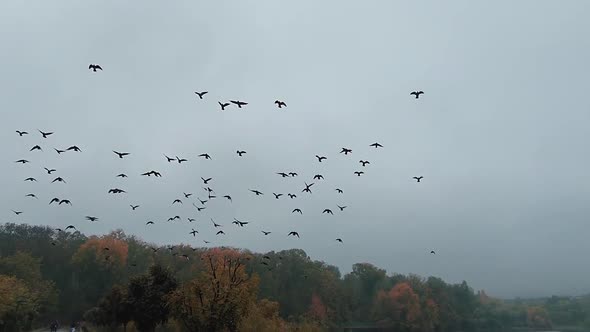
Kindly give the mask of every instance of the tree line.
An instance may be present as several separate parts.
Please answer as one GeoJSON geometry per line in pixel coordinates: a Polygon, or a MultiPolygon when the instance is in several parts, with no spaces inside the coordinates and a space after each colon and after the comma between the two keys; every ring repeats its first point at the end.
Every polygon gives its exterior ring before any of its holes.
{"type": "Polygon", "coordinates": [[[385,331],[431,332],[438,331],[504,331],[509,328],[551,328],[553,324],[586,326],[590,319],[590,298],[552,298],[541,301],[506,301],[492,298],[482,291],[476,292],[465,283],[450,284],[437,277],[422,278],[416,275],[389,274],[384,270],[367,263],[354,264],[351,273],[342,276],[337,267],[312,259],[302,250],[296,249],[264,253],[258,253],[232,248],[197,248],[184,245],[158,247],[117,230],[103,236],[86,236],[78,232],[62,232],[41,226],[5,224],[0,227],[0,331],[26,331],[37,326],[46,326],[55,319],[62,321],[84,320],[89,328],[107,331],[267,331],[336,331],[345,327],[362,327],[385,331]]]}

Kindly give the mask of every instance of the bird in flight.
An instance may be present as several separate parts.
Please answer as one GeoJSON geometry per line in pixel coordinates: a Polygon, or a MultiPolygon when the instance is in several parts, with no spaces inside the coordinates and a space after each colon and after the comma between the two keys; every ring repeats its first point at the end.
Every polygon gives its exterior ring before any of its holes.
{"type": "Polygon", "coordinates": [[[337,191],[335,192],[342,194],[343,192],[343,190],[338,188],[334,189],[337,191]]]}
{"type": "Polygon", "coordinates": [[[292,231],[288,233],[288,236],[298,236],[296,237],[300,238],[300,236],[298,232],[292,231]]]}
{"type": "Polygon", "coordinates": [[[61,150],[56,148],[53,149],[58,153],[58,155],[67,151],[64,150],[61,150]]]}
{"type": "Polygon", "coordinates": [[[280,194],[273,193],[273,194],[277,200],[278,199],[284,194],[278,193],[280,194]]]}
{"type": "Polygon", "coordinates": [[[242,106],[245,106],[249,104],[246,102],[241,101],[237,100],[230,100],[230,102],[238,106],[238,108],[242,108],[242,106]]]}
{"type": "Polygon", "coordinates": [[[231,202],[232,200],[231,196],[229,195],[224,195],[223,197],[227,199],[231,202]]]}
{"type": "Polygon", "coordinates": [[[157,172],[153,170],[151,171],[140,174],[143,176],[148,176],[148,177],[152,175],[154,175],[156,177],[161,177],[161,173],[157,172]]]}
{"type": "Polygon", "coordinates": [[[97,72],[97,70],[101,70],[101,71],[103,70],[101,66],[96,64],[90,64],[88,68],[90,70],[94,70],[92,71],[97,72]]]}
{"type": "Polygon", "coordinates": [[[434,250],[430,250],[432,251],[429,253],[433,254],[436,254],[434,250]]]}
{"type": "Polygon", "coordinates": [[[278,107],[279,108],[285,107],[287,106],[285,102],[279,100],[275,100],[275,102],[274,102],[278,107]]]}
{"type": "Polygon", "coordinates": [[[60,201],[60,199],[58,198],[55,198],[51,199],[51,200],[49,204],[50,205],[53,203],[59,203],[60,201]]]}
{"type": "Polygon", "coordinates": [[[306,188],[301,191],[303,192],[307,192],[311,194],[312,192],[310,188],[310,187],[314,185],[314,183],[312,183],[308,185],[308,184],[304,182],[306,187],[306,188]]]}
{"type": "Polygon", "coordinates": [[[241,150],[237,150],[236,152],[238,155],[238,156],[242,157],[243,154],[246,154],[246,151],[241,150]]]}
{"type": "Polygon", "coordinates": [[[354,174],[360,177],[363,173],[364,175],[364,172],[362,171],[355,171],[354,174]]]}
{"type": "Polygon", "coordinates": [[[279,175],[284,178],[284,177],[288,177],[289,175],[287,173],[281,172],[279,172],[275,174],[279,175]]]}
{"type": "Polygon", "coordinates": [[[298,208],[295,209],[291,212],[293,213],[297,212],[301,214],[302,214],[302,210],[298,208]]]}
{"type": "Polygon", "coordinates": [[[192,231],[188,233],[194,236],[192,237],[196,237],[196,234],[199,232],[193,229],[192,230],[192,231]]]}
{"type": "Polygon", "coordinates": [[[27,160],[22,159],[15,161],[15,163],[18,163],[25,164],[30,162],[27,160]]]}
{"type": "Polygon", "coordinates": [[[176,156],[176,160],[177,160],[179,164],[183,162],[187,162],[189,160],[182,158],[178,158],[180,157],[176,156]]]}
{"type": "Polygon", "coordinates": [[[384,147],[379,143],[375,142],[375,143],[369,145],[376,148],[384,147]]]}
{"type": "Polygon", "coordinates": [[[68,225],[65,229],[66,232],[68,229],[72,229],[77,230],[75,226],[71,225],[68,225]]]}
{"type": "Polygon", "coordinates": [[[192,197],[192,193],[185,193],[183,192],[184,197],[188,199],[191,195],[192,197]]]}
{"type": "Polygon", "coordinates": [[[172,202],[172,206],[173,205],[177,203],[182,204],[182,201],[180,199],[176,199],[172,202]]]}
{"type": "Polygon", "coordinates": [[[152,225],[155,223],[153,221],[150,221],[146,222],[146,225],[152,225]]]}
{"type": "Polygon", "coordinates": [[[196,209],[197,207],[198,212],[202,211],[203,210],[207,208],[203,206],[204,207],[200,207],[196,206],[193,202],[193,205],[196,209]]]}
{"type": "Polygon", "coordinates": [[[89,221],[94,222],[99,220],[99,218],[92,216],[86,216],[85,219],[89,221]]]}
{"type": "Polygon", "coordinates": [[[22,137],[24,135],[28,135],[28,132],[24,131],[22,131],[16,130],[17,134],[22,137]]]}
{"type": "Polygon", "coordinates": [[[422,93],[423,94],[425,93],[422,91],[414,91],[410,93],[410,95],[414,95],[415,97],[415,99],[419,99],[419,97],[422,93]]]}
{"type": "Polygon", "coordinates": [[[52,182],[52,183],[57,182],[59,182],[66,183],[66,182],[63,178],[59,177],[55,178],[52,182]]]}
{"type": "Polygon", "coordinates": [[[317,175],[314,175],[313,179],[322,180],[324,179],[323,175],[319,174],[315,174],[317,175]]]}
{"type": "Polygon", "coordinates": [[[125,174],[123,173],[119,174],[115,177],[125,178],[129,177],[125,174]]]}
{"type": "Polygon", "coordinates": [[[31,193],[26,195],[25,196],[25,197],[29,197],[38,199],[38,198],[35,194],[31,193]]]}
{"type": "Polygon", "coordinates": [[[353,152],[351,151],[353,150],[346,148],[342,148],[341,152],[339,153],[344,153],[346,155],[353,152]]]}
{"type": "Polygon", "coordinates": [[[257,195],[255,196],[263,195],[263,193],[257,190],[253,190],[251,189],[249,190],[257,195]]]}
{"type": "Polygon", "coordinates": [[[118,155],[119,158],[122,159],[126,156],[130,155],[130,153],[126,152],[118,152],[113,150],[113,152],[117,155],[118,155]]]}
{"type": "Polygon", "coordinates": [[[202,205],[206,205],[204,204],[208,202],[208,200],[202,200],[198,198],[197,198],[202,205]]]}
{"type": "Polygon", "coordinates": [[[46,138],[51,135],[55,133],[51,132],[44,132],[40,130],[38,130],[41,134],[43,138],[46,138]]]}
{"type": "Polygon", "coordinates": [[[367,164],[371,164],[370,163],[369,161],[359,160],[359,164],[360,162],[364,168],[367,164]]]}
{"type": "Polygon", "coordinates": [[[164,155],[168,162],[176,161],[175,160],[175,158],[168,157],[168,156],[164,154],[164,155]]]}
{"type": "Polygon", "coordinates": [[[211,220],[215,228],[220,227],[222,227],[222,225],[215,223],[213,219],[211,217],[211,220]]]}
{"type": "Polygon", "coordinates": [[[42,151],[42,148],[38,145],[33,146],[30,150],[30,151],[34,151],[37,150],[42,151]]]}
{"type": "Polygon", "coordinates": [[[413,179],[415,179],[418,183],[422,181],[421,180],[423,179],[423,176],[414,176],[413,179]]]}
{"type": "Polygon", "coordinates": [[[209,154],[205,153],[201,154],[200,153],[199,157],[203,157],[207,160],[208,158],[210,161],[211,157],[209,154]]]}
{"type": "Polygon", "coordinates": [[[287,195],[292,199],[298,197],[294,194],[290,193],[287,195]]]}
{"type": "Polygon", "coordinates": [[[72,204],[70,200],[64,199],[62,201],[61,199],[58,205],[64,204],[69,205],[71,206],[72,204]]]}
{"type": "Polygon", "coordinates": [[[196,219],[192,218],[188,217],[190,218],[187,218],[188,222],[190,222],[191,223],[196,221],[196,219]]]}
{"type": "Polygon", "coordinates": [[[341,212],[342,211],[348,206],[341,206],[337,205],[341,212]]]}
{"type": "Polygon", "coordinates": [[[44,168],[50,176],[54,171],[55,173],[56,169],[52,169],[44,168]]]}
{"type": "Polygon", "coordinates": [[[212,242],[209,241],[203,240],[205,244],[208,244],[212,242]]]}
{"type": "Polygon", "coordinates": [[[322,213],[325,213],[333,215],[333,214],[332,210],[328,209],[324,209],[322,213]]]}
{"type": "Polygon", "coordinates": [[[115,188],[111,189],[109,189],[108,193],[117,194],[121,193],[125,193],[127,192],[121,189],[115,188]]]}
{"type": "Polygon", "coordinates": [[[200,178],[203,180],[204,184],[208,184],[208,182],[212,180],[212,178],[208,178],[206,179],[202,177],[200,178]]]}
{"type": "Polygon", "coordinates": [[[272,233],[273,232],[267,231],[260,231],[266,236],[272,233]]]}
{"type": "Polygon", "coordinates": [[[342,239],[341,238],[337,238],[336,241],[339,241],[337,242],[343,243],[342,239]]]}
{"type": "Polygon", "coordinates": [[[82,152],[81,151],[81,149],[77,146],[73,145],[75,146],[71,146],[66,149],[68,151],[82,152]]]}
{"type": "Polygon", "coordinates": [[[221,234],[225,235],[225,232],[223,230],[219,230],[216,234],[216,235],[220,235],[221,234]]]}
{"type": "Polygon", "coordinates": [[[218,102],[219,106],[220,104],[221,110],[222,111],[226,109],[224,108],[230,105],[230,103],[224,103],[218,102]]]}
{"type": "Polygon", "coordinates": [[[36,183],[37,180],[35,178],[31,177],[28,178],[23,181],[27,181],[31,182],[35,181],[36,183]]]}
{"type": "Polygon", "coordinates": [[[208,93],[208,91],[199,92],[195,91],[194,93],[199,96],[199,97],[202,101],[204,95],[208,93]]]}
{"type": "Polygon", "coordinates": [[[322,161],[327,159],[327,157],[323,156],[316,155],[315,157],[317,158],[319,162],[323,162],[322,161]]]}
{"type": "Polygon", "coordinates": [[[291,177],[295,177],[299,175],[295,172],[290,172],[288,173],[291,177]]]}
{"type": "Polygon", "coordinates": [[[134,212],[140,205],[130,205],[130,207],[131,207],[134,212]]]}
{"type": "Polygon", "coordinates": [[[22,211],[18,211],[12,210],[13,213],[15,213],[15,215],[19,215],[23,213],[22,211]]]}

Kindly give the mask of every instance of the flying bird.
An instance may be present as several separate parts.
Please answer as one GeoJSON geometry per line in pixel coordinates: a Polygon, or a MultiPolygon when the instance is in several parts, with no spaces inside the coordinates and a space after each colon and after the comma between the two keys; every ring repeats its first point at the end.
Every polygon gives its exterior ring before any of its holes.
{"type": "Polygon", "coordinates": [[[363,173],[364,175],[364,172],[362,171],[355,171],[354,174],[360,177],[363,173]]]}
{"type": "Polygon", "coordinates": [[[202,241],[206,244],[212,243],[209,241],[204,240],[202,241]]]}
{"type": "Polygon", "coordinates": [[[164,154],[164,155],[168,162],[176,161],[175,160],[175,158],[168,157],[168,156],[164,154]]]}
{"type": "Polygon", "coordinates": [[[381,148],[384,146],[379,143],[375,142],[376,143],[370,144],[371,147],[380,148],[381,146],[381,148]]]}
{"type": "Polygon", "coordinates": [[[103,70],[101,66],[96,64],[90,64],[88,68],[90,70],[94,70],[92,71],[97,72],[97,70],[101,70],[101,71],[103,70]]]}
{"type": "Polygon", "coordinates": [[[113,152],[117,155],[118,155],[119,158],[122,159],[126,156],[130,155],[130,153],[126,152],[118,152],[113,150],[113,152]]]}
{"type": "Polygon", "coordinates": [[[111,189],[109,189],[108,193],[117,194],[122,193],[126,193],[126,191],[121,189],[115,188],[111,189]]]}
{"type": "Polygon", "coordinates": [[[220,104],[221,110],[222,111],[226,109],[224,108],[230,105],[230,103],[224,103],[218,102],[219,106],[220,104]]]}
{"type": "Polygon", "coordinates": [[[246,102],[241,101],[237,100],[230,100],[230,102],[238,106],[238,108],[243,108],[241,107],[249,104],[246,102]]]}
{"type": "Polygon", "coordinates": [[[183,192],[184,197],[188,199],[191,195],[192,197],[192,193],[185,193],[183,192]]]}
{"type": "Polygon", "coordinates": [[[413,179],[415,179],[418,183],[422,181],[420,180],[423,179],[423,176],[414,176],[413,179]]]}
{"type": "Polygon", "coordinates": [[[16,130],[17,134],[21,137],[24,135],[28,135],[28,132],[24,131],[22,131],[16,130]]]}
{"type": "Polygon", "coordinates": [[[432,251],[429,253],[433,254],[436,254],[434,250],[430,250],[432,251]]]}
{"type": "Polygon", "coordinates": [[[333,214],[332,210],[328,209],[324,209],[322,213],[325,213],[333,215],[333,214]]]}
{"type": "Polygon", "coordinates": [[[177,203],[182,204],[182,201],[180,199],[176,199],[172,202],[172,206],[173,205],[177,203]]]}
{"type": "Polygon", "coordinates": [[[44,168],[50,176],[54,171],[55,173],[56,169],[52,169],[44,168]]]}
{"type": "Polygon", "coordinates": [[[272,233],[273,232],[267,231],[260,231],[266,236],[272,233]]]}
{"type": "Polygon", "coordinates": [[[368,161],[359,160],[359,164],[360,162],[364,168],[367,164],[370,164],[370,162],[368,161]]]}
{"type": "Polygon", "coordinates": [[[18,163],[25,164],[30,162],[27,160],[22,159],[15,161],[15,163],[18,163]]]}
{"type": "Polygon", "coordinates": [[[206,179],[202,177],[200,178],[203,180],[204,184],[208,184],[208,182],[212,180],[212,178],[208,178],[206,179]]]}
{"type": "Polygon", "coordinates": [[[410,95],[414,95],[415,97],[415,99],[419,99],[419,97],[422,93],[423,94],[425,93],[422,91],[414,91],[410,93],[410,95]]]}
{"type": "Polygon", "coordinates": [[[292,177],[296,177],[298,174],[295,172],[289,172],[289,175],[292,177]]]}
{"type": "Polygon", "coordinates": [[[342,194],[343,192],[343,190],[338,188],[334,189],[337,191],[335,192],[342,194]]]}
{"type": "Polygon", "coordinates": [[[68,225],[65,229],[66,232],[68,229],[72,229],[77,230],[75,226],[71,225],[68,225]]]}
{"type": "Polygon", "coordinates": [[[130,207],[131,207],[134,212],[140,205],[130,205],[130,207]]]}
{"type": "Polygon", "coordinates": [[[177,160],[179,164],[183,162],[187,162],[189,160],[182,158],[178,158],[180,157],[176,156],[176,160],[177,160]]]}
{"type": "Polygon", "coordinates": [[[249,190],[257,195],[255,196],[263,195],[263,193],[257,190],[253,190],[251,189],[249,190]]]}
{"type": "Polygon", "coordinates": [[[278,193],[280,194],[273,193],[273,194],[277,200],[278,199],[284,194],[278,193]]]}
{"type": "Polygon", "coordinates": [[[55,178],[52,182],[52,183],[57,182],[59,182],[66,183],[66,182],[63,178],[59,177],[55,178]]]}
{"type": "Polygon", "coordinates": [[[292,231],[288,233],[288,236],[298,236],[296,237],[300,238],[300,236],[298,232],[292,231]]]}
{"type": "Polygon", "coordinates": [[[153,221],[150,221],[146,222],[146,225],[152,225],[155,223],[153,221]]]}
{"type": "Polygon", "coordinates": [[[31,193],[26,195],[25,196],[25,197],[29,197],[38,199],[38,198],[35,194],[31,193]]]}
{"type": "Polygon", "coordinates": [[[63,153],[67,151],[63,150],[62,150],[55,148],[54,149],[58,154],[58,155],[63,153]]]}
{"type": "Polygon", "coordinates": [[[125,174],[123,173],[119,174],[115,177],[125,178],[129,177],[125,174]]]}
{"type": "Polygon", "coordinates": [[[317,175],[314,175],[313,179],[322,180],[324,179],[323,175],[319,174],[315,174],[317,175]]]}
{"type": "Polygon", "coordinates": [[[215,228],[220,227],[222,227],[222,225],[215,223],[213,219],[211,217],[211,220],[215,228]]]}
{"type": "Polygon", "coordinates": [[[73,145],[75,146],[71,146],[66,149],[68,151],[82,152],[81,151],[81,149],[77,146],[73,145]]]}
{"type": "Polygon", "coordinates": [[[200,153],[199,157],[203,157],[207,160],[208,158],[210,161],[211,157],[209,154],[205,153],[201,154],[200,153]]]}
{"type": "Polygon", "coordinates": [[[289,193],[288,196],[292,199],[298,197],[294,194],[289,193]]]}
{"type": "Polygon", "coordinates": [[[197,220],[193,218],[187,218],[189,223],[190,221],[191,223],[197,220]]]}
{"type": "Polygon", "coordinates": [[[196,209],[197,207],[198,212],[202,211],[203,210],[207,208],[203,206],[204,207],[200,207],[196,206],[193,202],[193,205],[196,209]]]}
{"type": "Polygon", "coordinates": [[[198,198],[197,198],[202,205],[206,205],[204,204],[208,202],[208,200],[202,200],[198,198]]]}
{"type": "Polygon", "coordinates": [[[68,204],[67,205],[69,204],[71,206],[72,204],[70,200],[64,199],[62,201],[61,199],[58,205],[64,204],[68,204]]]}
{"type": "Polygon", "coordinates": [[[341,210],[339,211],[343,211],[347,206],[341,206],[337,205],[337,207],[341,210]]]}
{"type": "Polygon", "coordinates": [[[315,157],[317,158],[319,162],[323,162],[322,161],[327,159],[327,157],[323,156],[316,155],[315,157]]]}
{"type": "Polygon", "coordinates": [[[223,197],[227,199],[231,202],[232,200],[231,196],[229,195],[224,195],[223,197]]]}
{"type": "Polygon", "coordinates": [[[92,216],[86,216],[85,219],[89,221],[94,222],[99,220],[99,218],[92,216]]]}
{"type": "Polygon", "coordinates": [[[51,132],[44,132],[40,130],[38,130],[41,134],[43,138],[46,138],[51,135],[55,133],[51,132]]]}
{"type": "Polygon", "coordinates": [[[34,151],[37,150],[42,151],[42,148],[38,145],[33,146],[30,150],[30,151],[34,151]]]}
{"type": "Polygon", "coordinates": [[[284,178],[284,177],[288,177],[289,175],[287,173],[281,172],[279,172],[275,174],[279,175],[284,178]]]}
{"type": "Polygon", "coordinates": [[[219,230],[216,234],[217,235],[224,234],[225,236],[225,232],[223,230],[219,230]]]}
{"type": "Polygon", "coordinates": [[[341,238],[337,238],[336,241],[339,241],[337,242],[343,243],[342,239],[341,238]]]}
{"type": "Polygon", "coordinates": [[[59,203],[60,201],[60,199],[58,198],[55,198],[51,199],[51,200],[49,204],[50,205],[53,203],[59,203]]]}
{"type": "Polygon", "coordinates": [[[199,92],[195,91],[194,93],[198,95],[201,100],[202,100],[204,95],[208,93],[208,91],[199,92]]]}
{"type": "Polygon", "coordinates": [[[297,212],[301,214],[302,214],[302,210],[298,208],[295,209],[291,212],[293,213],[297,212]]]}
{"type": "Polygon", "coordinates": [[[285,102],[278,100],[277,99],[274,103],[278,106],[278,108],[286,107],[287,106],[285,102]]]}
{"type": "Polygon", "coordinates": [[[353,150],[346,148],[342,148],[341,152],[339,153],[344,153],[346,155],[353,152],[351,151],[353,150]]]}
{"type": "Polygon", "coordinates": [[[18,211],[12,210],[13,213],[15,213],[15,215],[19,215],[23,213],[22,211],[18,211]]]}
{"type": "Polygon", "coordinates": [[[246,154],[246,151],[241,150],[237,150],[236,152],[238,155],[238,156],[242,157],[243,154],[246,154]]]}
{"type": "Polygon", "coordinates": [[[192,237],[196,237],[196,234],[199,232],[193,229],[192,230],[192,231],[188,233],[194,236],[192,237]]]}
{"type": "Polygon", "coordinates": [[[34,182],[32,181],[36,182],[37,180],[35,178],[31,177],[28,178],[23,181],[25,181],[34,182]]]}

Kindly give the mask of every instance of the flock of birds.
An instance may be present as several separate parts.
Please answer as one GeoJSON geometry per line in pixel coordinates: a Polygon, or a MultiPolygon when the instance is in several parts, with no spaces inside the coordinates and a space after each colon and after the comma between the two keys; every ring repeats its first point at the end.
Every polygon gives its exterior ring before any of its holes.
{"type": "MultiPolygon", "coordinates": [[[[195,196],[196,200],[191,202],[193,207],[199,212],[205,209],[208,202],[218,197],[210,183],[214,179],[201,177],[203,188],[207,194],[206,199],[201,199],[195,196]]],[[[300,194],[312,194],[313,181],[321,181],[325,179],[322,174],[315,174],[309,184],[306,180],[300,194]]],[[[235,105],[239,110],[248,105],[246,101],[236,100],[229,100],[229,102],[218,102],[221,111],[225,111],[228,106],[235,105]]],[[[48,205],[67,205],[72,206],[72,200],[63,198],[53,197],[49,200],[48,205]]],[[[68,152],[83,152],[78,146],[74,145],[64,149],[53,148],[58,155],[68,152]]],[[[164,154],[165,161],[169,163],[175,163],[182,164],[190,160],[176,156],[172,157],[164,154]]],[[[139,175],[145,177],[162,177],[161,172],[154,170],[149,170],[139,175]]],[[[212,225],[216,231],[216,236],[225,235],[221,225],[211,218],[212,225]]],[[[113,150],[115,158],[125,159],[132,153],[113,150]]],[[[277,172],[276,175],[285,178],[298,176],[297,172],[277,172]]],[[[107,193],[115,195],[124,194],[127,192],[120,188],[110,188],[107,193]]],[[[234,219],[231,224],[241,227],[246,227],[251,222],[234,219]]],[[[54,133],[37,129],[42,139],[49,139],[54,133]]],[[[57,232],[65,232],[69,230],[77,231],[75,225],[68,225],[63,229],[57,228],[57,232]]],[[[67,183],[63,177],[57,175],[50,183],[67,183]]],[[[284,101],[277,100],[273,103],[280,109],[288,107],[284,101]]],[[[30,148],[29,152],[44,151],[41,145],[37,144],[30,148]]],[[[261,190],[249,188],[249,192],[257,196],[265,195],[261,190]]],[[[101,66],[96,64],[90,64],[88,69],[92,71],[103,70],[101,66]]],[[[350,155],[353,150],[343,146],[339,154],[350,155]]],[[[194,91],[199,99],[203,100],[208,91],[194,91]]],[[[213,160],[212,156],[207,153],[202,153],[197,156],[206,160],[213,160]]],[[[238,158],[247,156],[247,151],[237,149],[236,154],[238,158]]],[[[328,158],[322,155],[314,155],[319,163],[325,162],[328,158]]],[[[382,144],[375,142],[367,146],[376,149],[384,148],[382,144]]],[[[300,233],[296,230],[292,230],[286,235],[300,238],[300,233]]],[[[22,130],[15,130],[19,137],[28,136],[29,132],[22,130]]],[[[414,91],[409,94],[418,99],[424,92],[422,91],[414,91]]],[[[89,215],[84,218],[91,222],[97,222],[100,218],[89,215]]],[[[359,164],[364,169],[371,161],[360,159],[359,164]]],[[[195,194],[183,192],[184,200],[190,200],[195,194]]],[[[45,172],[50,176],[58,170],[44,167],[45,172]]],[[[25,165],[31,162],[27,159],[19,159],[14,162],[25,165]]],[[[167,221],[171,222],[183,219],[178,215],[170,217],[167,221]]],[[[366,173],[362,170],[353,171],[354,176],[359,177],[366,173]]],[[[24,197],[39,199],[36,193],[27,193],[24,197]]],[[[321,213],[331,215],[335,214],[332,209],[326,208],[321,213]]],[[[179,198],[172,201],[172,205],[184,204],[183,200],[179,198]]],[[[297,198],[297,193],[286,193],[290,200],[297,198]]],[[[188,235],[196,237],[199,232],[192,228],[188,235]]],[[[273,232],[269,230],[261,230],[262,236],[268,236],[273,232]]],[[[30,182],[37,182],[36,177],[28,177],[23,181],[30,182]]],[[[272,192],[273,196],[278,200],[285,194],[272,192]]],[[[230,202],[234,199],[229,195],[224,195],[220,197],[230,202]]],[[[304,214],[300,208],[294,208],[291,213],[304,214]]],[[[420,183],[424,176],[414,176],[413,180],[420,183]]],[[[344,211],[348,206],[337,205],[338,211],[344,211]]],[[[128,174],[120,173],[116,178],[128,178],[128,174]]],[[[338,195],[345,192],[340,188],[333,188],[338,195]]],[[[130,207],[133,212],[141,206],[131,204],[130,207]]],[[[12,210],[15,215],[22,215],[24,211],[12,210]]],[[[148,226],[153,225],[155,221],[149,220],[144,224],[148,226]]],[[[192,224],[196,219],[188,217],[187,221],[192,224]]],[[[343,239],[339,237],[334,240],[343,244],[343,239]]],[[[187,259],[188,255],[178,255],[187,259]]],[[[155,253],[157,248],[151,248],[155,253]]],[[[212,242],[203,240],[207,244],[212,242]]],[[[170,251],[175,247],[168,247],[170,251]]],[[[51,243],[56,246],[56,241],[51,243]]],[[[432,250],[430,254],[436,254],[432,250]]]]}

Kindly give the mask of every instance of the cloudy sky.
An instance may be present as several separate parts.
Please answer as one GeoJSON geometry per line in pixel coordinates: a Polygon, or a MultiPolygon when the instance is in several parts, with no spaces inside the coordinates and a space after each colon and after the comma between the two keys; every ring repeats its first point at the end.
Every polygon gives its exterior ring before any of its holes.
{"type": "Polygon", "coordinates": [[[590,177],[587,145],[590,102],[587,96],[590,51],[588,1],[339,1],[251,1],[0,1],[0,115],[0,221],[61,226],[74,224],[85,234],[104,234],[117,227],[152,242],[229,245],[260,251],[299,248],[348,272],[354,262],[370,262],[393,272],[440,276],[450,282],[468,281],[473,287],[501,297],[589,293],[587,253],[590,249],[590,177]],[[207,203],[207,209],[198,213],[182,192],[206,199],[201,177],[213,177],[210,185],[219,196],[231,194],[233,202],[218,198],[207,203]],[[250,103],[242,111],[233,106],[222,112],[216,102],[239,98],[250,103]],[[315,174],[323,174],[325,181],[315,181],[312,195],[300,192],[315,174]],[[52,197],[71,199],[73,207],[47,205],[52,197]],[[69,152],[58,156],[53,149],[78,145],[83,153],[69,152]],[[215,236],[210,218],[222,224],[227,236],[215,236]],[[187,158],[187,164],[167,163],[163,154],[187,158]],[[138,176],[149,169],[163,173],[159,179],[138,176]],[[241,230],[230,223],[234,217],[251,223],[241,230]],[[297,193],[297,199],[274,198],[272,193],[297,193]],[[281,179],[275,172],[298,172],[298,177],[281,179]],[[408,94],[417,88],[426,92],[418,101],[408,94]],[[105,70],[97,73],[87,70],[90,63],[100,64],[105,70]],[[131,152],[129,158],[118,159],[111,150],[131,152]],[[128,194],[107,195],[109,188],[123,188],[128,194]],[[279,111],[272,102],[283,99],[289,107],[279,111]],[[95,224],[83,220],[86,214],[101,218],[95,224]],[[178,214],[184,219],[171,224],[164,220],[178,214]],[[285,236],[291,230],[301,233],[301,240],[285,236]],[[349,156],[338,154],[342,146],[354,150],[349,156]],[[56,133],[43,140],[37,129],[56,133]],[[192,91],[210,91],[201,101],[192,91]],[[248,189],[259,189],[266,195],[256,198],[248,189]],[[30,136],[18,137],[16,129],[30,131],[30,136]],[[315,154],[328,156],[328,160],[318,164],[315,154]],[[384,145],[383,150],[368,147],[376,141],[384,145]],[[188,234],[192,227],[200,231],[196,239],[188,234]],[[68,184],[49,182],[60,175],[68,184]],[[32,161],[24,166],[13,162],[22,158],[32,161]],[[357,178],[352,172],[363,169],[367,174],[357,178]],[[333,216],[320,213],[327,207],[335,211],[333,216]],[[418,184],[411,177],[423,174],[424,180],[418,184]],[[248,151],[241,159],[234,152],[239,149],[248,151]],[[119,172],[129,174],[127,179],[114,178],[119,172]],[[291,214],[293,208],[302,208],[303,215],[291,214]],[[37,143],[44,151],[28,152],[37,143]],[[170,204],[177,198],[183,199],[183,206],[170,204]],[[213,160],[196,157],[206,151],[213,160]],[[48,176],[43,167],[58,169],[48,176]],[[40,200],[23,197],[34,192],[40,200]],[[38,183],[23,182],[32,175],[38,183]],[[358,159],[372,162],[363,168],[358,159]],[[16,217],[11,209],[25,211],[16,217]],[[341,213],[336,204],[348,206],[341,213]],[[273,231],[267,238],[261,230],[273,231]],[[131,212],[130,204],[141,205],[131,212]]]}

